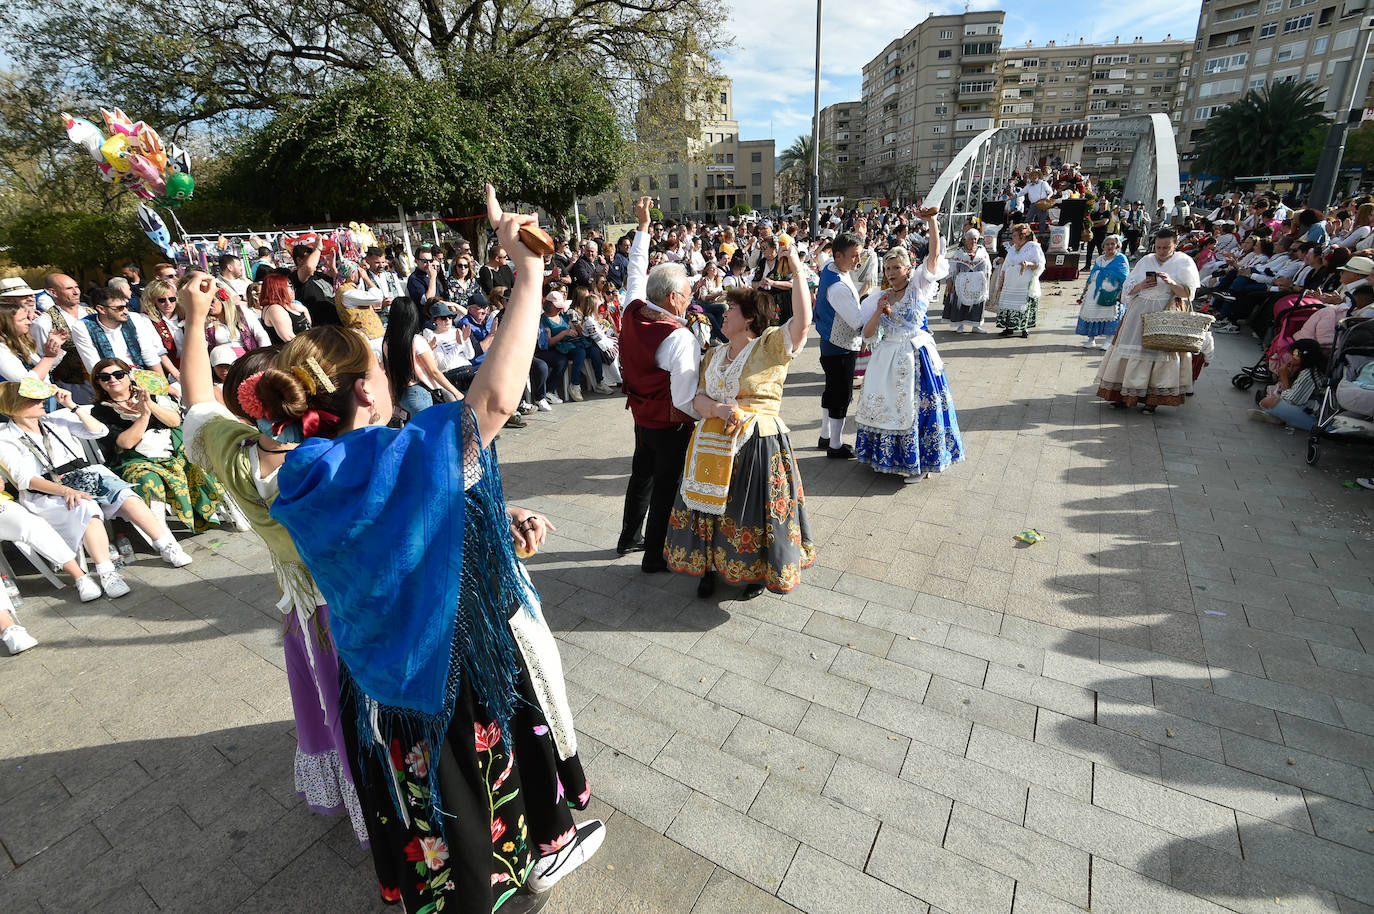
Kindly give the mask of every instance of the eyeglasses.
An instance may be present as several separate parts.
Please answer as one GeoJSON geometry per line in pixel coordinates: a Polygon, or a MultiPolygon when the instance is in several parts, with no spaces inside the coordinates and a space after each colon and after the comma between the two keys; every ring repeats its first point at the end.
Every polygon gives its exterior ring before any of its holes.
{"type": "Polygon", "coordinates": [[[100,372],[93,377],[100,382],[106,382],[114,380],[121,380],[128,376],[128,372],[124,370],[114,370],[116,371],[100,372]]]}
{"type": "Polygon", "coordinates": [[[174,296],[169,296],[167,297],[161,297],[154,299],[158,303],[175,303],[178,299],[174,296]]]}
{"type": "Polygon", "coordinates": [[[417,263],[424,264],[428,264],[433,262],[433,258],[417,258],[417,263]]]}
{"type": "Polygon", "coordinates": [[[112,311],[127,311],[130,307],[128,303],[117,305],[111,305],[109,304],[105,305],[105,309],[112,311]]]}

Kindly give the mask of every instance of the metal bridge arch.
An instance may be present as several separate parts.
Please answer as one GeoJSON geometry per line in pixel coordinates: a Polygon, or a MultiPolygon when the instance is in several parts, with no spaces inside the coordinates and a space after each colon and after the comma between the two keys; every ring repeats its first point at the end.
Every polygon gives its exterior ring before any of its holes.
{"type": "MultiPolygon", "coordinates": [[[[1023,173],[1043,160],[1082,161],[1084,149],[1131,151],[1131,160],[1124,182],[1124,199],[1144,201],[1151,208],[1159,198],[1171,203],[1180,192],[1178,156],[1171,122],[1166,114],[1156,113],[1096,121],[1065,124],[993,127],[983,131],[962,148],[940,175],[926,199],[926,205],[938,205],[944,218],[946,235],[952,239],[968,217],[981,214],[983,203],[997,200],[1014,170],[1023,173]]],[[[1091,166],[1082,169],[1092,175],[1091,166]]]]}

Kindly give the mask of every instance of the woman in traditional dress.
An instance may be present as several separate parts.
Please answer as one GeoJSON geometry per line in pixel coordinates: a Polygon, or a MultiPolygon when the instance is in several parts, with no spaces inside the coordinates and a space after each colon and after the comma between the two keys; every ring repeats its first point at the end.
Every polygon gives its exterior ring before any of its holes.
{"type": "Polygon", "coordinates": [[[505,215],[488,187],[488,214],[517,272],[504,319],[464,400],[423,409],[402,429],[387,428],[393,409],[387,377],[362,335],[341,326],[319,326],[291,340],[253,388],[278,437],[290,431],[304,440],[285,456],[270,514],[286,528],[329,606],[329,629],[339,656],[341,719],[384,898],[401,901],[407,911],[509,911],[527,903],[515,894],[545,891],[591,856],[605,836],[600,820],[575,824],[568,806],[585,809],[591,794],[579,761],[558,653],[517,550],[528,556],[545,537],[547,520],[506,505],[491,442],[521,401],[537,334],[543,261],[520,240],[520,229],[535,226],[534,216],[505,215]]]}
{"type": "Polygon", "coordinates": [[[891,249],[884,258],[884,272],[890,287],[864,308],[874,312],[863,331],[867,340],[882,335],[873,348],[873,355],[857,410],[856,455],[860,463],[872,466],[875,471],[900,475],[907,482],[915,482],[964,458],[962,440],[943,365],[928,329],[927,309],[939,283],[950,267],[942,254],[937,221],[938,210],[933,208],[917,212],[930,223],[930,246],[926,257],[915,271],[905,249],[891,249]]]}
{"type": "Polygon", "coordinates": [[[109,430],[101,443],[108,467],[133,486],[146,503],[161,502],[168,506],[176,518],[197,534],[212,526],[211,518],[223,507],[224,490],[214,476],[188,459],[183,447],[182,417],[177,403],[166,395],[155,396],[135,384],[129,364],[115,357],[98,361],[91,370],[94,398],[92,416],[109,430]]]}
{"type": "Polygon", "coordinates": [[[152,280],[145,287],[140,299],[144,315],[149,318],[166,352],[161,357],[161,363],[169,380],[175,382],[179,381],[179,369],[181,354],[184,344],[185,323],[177,301],[177,291],[173,283],[162,280],[152,280]]]}
{"type": "MultiPolygon", "coordinates": [[[[664,557],[671,570],[701,577],[697,596],[711,597],[719,577],[732,584],[746,584],[742,599],[754,599],[766,589],[781,594],[792,591],[800,581],[800,571],[814,563],[815,551],[805,511],[801,479],[785,426],[779,415],[783,386],[790,362],[804,345],[812,318],[811,294],[805,282],[791,283],[791,317],[780,326],[773,326],[775,297],[765,289],[730,289],[722,328],[728,342],[710,349],[702,358],[695,407],[701,417],[688,449],[684,478],[669,519],[664,557]]],[[[792,276],[801,276],[801,263],[792,244],[781,246],[792,276]]]]}
{"type": "Polygon", "coordinates": [[[1009,337],[1018,332],[1023,339],[1028,337],[1028,331],[1037,325],[1038,302],[1041,294],[1039,278],[1045,267],[1045,256],[1029,224],[1021,223],[1013,226],[1011,241],[1000,269],[1000,285],[998,296],[997,326],[1002,328],[1001,337],[1009,337]]]}
{"type": "Polygon", "coordinates": [[[1093,262],[1081,303],[1075,333],[1084,337],[1083,348],[1107,348],[1107,338],[1114,336],[1119,326],[1124,307],[1121,301],[1121,290],[1130,269],[1127,258],[1120,251],[1120,238],[1113,233],[1102,240],[1102,252],[1093,262]]]}
{"type": "Polygon", "coordinates": [[[1154,252],[1140,258],[1124,283],[1122,296],[1126,309],[1118,330],[1099,367],[1096,378],[1098,396],[1116,408],[1140,404],[1143,413],[1153,413],[1158,405],[1181,406],[1193,384],[1192,360],[1189,353],[1162,351],[1143,348],[1143,315],[1175,306],[1187,308],[1200,281],[1193,260],[1176,249],[1177,235],[1173,228],[1165,227],[1155,234],[1154,252]]]}
{"type": "Polygon", "coordinates": [[[961,247],[949,254],[951,292],[943,317],[954,325],[955,333],[988,333],[982,326],[984,307],[988,297],[992,267],[989,257],[981,242],[981,233],[974,228],[964,231],[961,247]]]}
{"type": "MultiPolygon", "coordinates": [[[[255,390],[257,380],[274,361],[278,351],[274,346],[257,349],[233,363],[223,385],[224,406],[215,399],[207,345],[203,334],[188,334],[182,358],[182,390],[189,407],[183,426],[188,456],[197,464],[211,470],[235,500],[249,524],[266,544],[281,596],[276,605],[283,615],[283,642],[287,679],[293,706],[297,744],[293,769],[296,794],[304,798],[312,811],[325,815],[348,814],[356,839],[365,846],[369,837],[349,765],[339,707],[338,658],[329,634],[329,610],[285,530],[267,512],[278,494],[277,475],[286,454],[295,447],[296,441],[275,439],[255,390]]],[[[194,274],[187,274],[181,295],[190,325],[199,327],[205,318],[208,299],[197,294],[194,274]]]]}

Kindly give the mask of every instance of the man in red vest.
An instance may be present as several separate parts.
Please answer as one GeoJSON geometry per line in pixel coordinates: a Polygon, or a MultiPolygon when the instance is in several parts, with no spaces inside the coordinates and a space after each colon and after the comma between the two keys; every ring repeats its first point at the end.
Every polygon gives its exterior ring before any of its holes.
{"type": "Polygon", "coordinates": [[[616,549],[618,555],[643,550],[642,568],[647,574],[668,571],[663,553],[670,511],[682,477],[687,449],[697,416],[691,404],[697,392],[700,345],[682,320],[691,302],[691,282],[681,263],[668,262],[647,271],[651,197],[643,196],[635,204],[638,227],[630,252],[625,298],[629,302],[621,318],[619,354],[623,383],[635,424],[635,449],[626,494],[622,526],[616,549]]]}

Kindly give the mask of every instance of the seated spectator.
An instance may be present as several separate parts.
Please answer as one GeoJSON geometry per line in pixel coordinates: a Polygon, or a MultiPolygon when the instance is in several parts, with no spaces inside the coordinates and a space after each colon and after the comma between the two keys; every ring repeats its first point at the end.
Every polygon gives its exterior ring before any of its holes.
{"type": "Polygon", "coordinates": [[[441,391],[453,400],[461,399],[462,395],[439,370],[432,350],[422,333],[423,325],[417,304],[407,295],[392,301],[389,319],[383,342],[383,366],[391,385],[392,395],[396,405],[410,416],[435,404],[435,394],[441,391]]]}
{"type": "Polygon", "coordinates": [[[458,317],[457,326],[467,329],[474,351],[472,361],[474,365],[481,366],[491,336],[495,331],[498,324],[498,315],[505,305],[508,288],[503,286],[495,286],[489,295],[476,294],[469,300],[467,313],[458,317]]]}
{"type": "Polygon", "coordinates": [[[212,518],[223,506],[224,492],[216,478],[189,461],[183,448],[180,409],[169,396],[156,396],[134,384],[129,364],[119,359],[103,359],[92,371],[95,404],[90,415],[109,430],[101,441],[107,466],[130,484],[149,506],[155,501],[166,504],[177,519],[197,534],[213,524],[212,518]]]}
{"type": "Polygon", "coordinates": [[[70,327],[72,336],[83,366],[88,374],[97,361],[105,358],[118,357],[144,368],[164,374],[161,358],[164,353],[160,340],[150,320],[144,315],[131,313],[128,300],[106,286],[90,291],[89,302],[95,312],[70,327]]]}
{"type": "MultiPolygon", "coordinates": [[[[82,567],[75,552],[48,522],[17,503],[7,491],[0,490],[0,540],[25,545],[32,553],[69,574],[75,583],[77,594],[81,602],[91,602],[101,596],[101,589],[95,578],[89,575],[82,567]]],[[[7,474],[8,468],[0,468],[7,474]]],[[[108,546],[104,555],[108,554],[108,546]]]]}
{"type": "Polygon", "coordinates": [[[294,299],[289,281],[285,274],[275,272],[267,275],[263,281],[258,300],[261,307],[261,322],[271,345],[281,345],[312,327],[309,311],[302,303],[294,299]]]}
{"type": "Polygon", "coordinates": [[[69,392],[30,378],[22,383],[0,383],[0,413],[10,418],[10,424],[0,431],[0,461],[18,491],[21,505],[48,522],[74,552],[83,542],[95,565],[96,574],[107,597],[118,597],[130,592],[127,584],[109,559],[109,541],[103,522],[118,516],[130,522],[149,535],[165,562],[177,568],[193,561],[176,542],[162,518],[155,516],[146,504],[136,496],[131,485],[100,464],[89,462],[80,439],[99,440],[109,433],[106,427],[91,417],[89,407],[76,408],[69,392]],[[45,400],[55,395],[62,408],[45,415],[45,400]]]}
{"type": "Polygon", "coordinates": [[[238,297],[227,284],[217,281],[217,288],[204,332],[210,346],[230,345],[238,356],[257,348],[270,345],[269,337],[257,317],[244,307],[238,297]]]}
{"type": "Polygon", "coordinates": [[[564,369],[570,369],[568,384],[570,398],[575,402],[583,401],[581,389],[582,369],[590,351],[596,350],[597,357],[592,362],[594,375],[598,386],[604,386],[602,363],[595,345],[581,336],[580,326],[574,326],[565,315],[571,306],[561,292],[550,291],[544,301],[544,312],[540,322],[541,329],[547,332],[549,350],[562,358],[550,362],[550,377],[556,381],[562,377],[564,369]]]}
{"type": "MultiPolygon", "coordinates": [[[[609,375],[613,383],[620,384],[622,380],[616,362],[618,355],[618,336],[600,318],[601,303],[599,294],[588,288],[579,286],[574,288],[574,304],[572,310],[581,333],[581,339],[588,342],[588,358],[592,360],[594,367],[599,360],[604,373],[601,377],[609,375]]],[[[602,394],[610,394],[614,390],[599,378],[592,391],[602,394]]]]}
{"type": "Polygon", "coordinates": [[[432,349],[435,361],[440,372],[460,391],[465,392],[477,370],[472,361],[474,350],[470,339],[471,327],[456,325],[456,315],[447,303],[437,302],[430,308],[430,316],[435,329],[425,329],[422,334],[432,349]]]}
{"type": "Polygon", "coordinates": [[[1319,344],[1313,339],[1296,340],[1288,355],[1278,369],[1279,382],[1270,386],[1268,393],[1259,403],[1259,408],[1250,410],[1248,415],[1252,420],[1287,425],[1302,430],[1309,430],[1314,423],[1313,406],[1319,383],[1325,372],[1327,359],[1319,344]]]}
{"type": "Polygon", "coordinates": [[[184,342],[184,318],[177,302],[175,285],[162,280],[152,280],[145,286],[143,297],[145,308],[144,316],[148,318],[164,350],[160,360],[168,378],[179,379],[180,357],[184,342]]]}
{"type": "Polygon", "coordinates": [[[47,336],[42,353],[37,349],[30,332],[33,322],[33,311],[30,306],[21,304],[14,298],[0,298],[0,378],[17,381],[25,377],[33,377],[46,381],[53,367],[61,356],[66,334],[57,329],[47,336]]]}
{"type": "Polygon", "coordinates": [[[701,272],[701,276],[694,285],[692,293],[694,303],[699,306],[709,319],[713,329],[712,338],[717,341],[724,342],[725,338],[722,331],[722,322],[727,307],[725,303],[725,288],[722,281],[724,277],[716,263],[712,261],[706,264],[701,272]]]}

